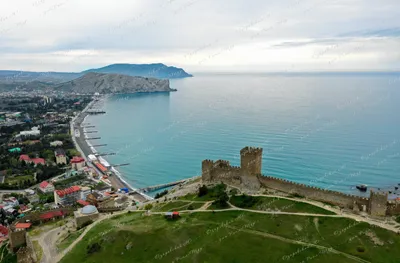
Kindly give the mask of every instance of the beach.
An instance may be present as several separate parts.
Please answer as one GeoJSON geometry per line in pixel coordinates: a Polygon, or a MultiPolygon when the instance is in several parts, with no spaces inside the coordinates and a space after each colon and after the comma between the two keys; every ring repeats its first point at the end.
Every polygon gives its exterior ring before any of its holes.
{"type": "MultiPolygon", "coordinates": [[[[71,132],[72,138],[77,149],[85,160],[88,166],[90,166],[94,169],[101,175],[101,173],[88,159],[88,155],[93,153],[91,147],[88,143],[85,138],[84,128],[80,125],[85,122],[85,118],[89,115],[86,111],[95,105],[96,101],[93,101],[89,103],[87,107],[74,118],[71,122],[71,132]],[[79,132],[80,137],[75,136],[75,132],[76,128],[79,132]]],[[[108,177],[111,185],[114,189],[127,188],[131,191],[135,191],[138,189],[133,188],[120,177],[116,172],[112,171],[113,175],[108,177]]],[[[139,202],[144,202],[149,199],[152,199],[143,194],[137,193],[133,193],[132,195],[135,200],[139,202]]]]}

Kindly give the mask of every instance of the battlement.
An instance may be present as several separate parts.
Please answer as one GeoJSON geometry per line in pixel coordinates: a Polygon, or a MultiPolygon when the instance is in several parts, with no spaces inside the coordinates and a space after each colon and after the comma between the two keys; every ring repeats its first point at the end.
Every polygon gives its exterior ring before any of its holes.
{"type": "Polygon", "coordinates": [[[247,146],[245,147],[240,150],[240,154],[242,155],[251,154],[262,154],[262,150],[264,149],[257,147],[251,147],[247,146]]]}
{"type": "Polygon", "coordinates": [[[214,167],[222,167],[220,168],[225,167],[230,167],[230,162],[225,160],[218,160],[214,163],[214,167]]]}
{"type": "Polygon", "coordinates": [[[215,162],[209,159],[206,159],[202,161],[202,164],[209,164],[213,165],[214,163],[215,162]]]}

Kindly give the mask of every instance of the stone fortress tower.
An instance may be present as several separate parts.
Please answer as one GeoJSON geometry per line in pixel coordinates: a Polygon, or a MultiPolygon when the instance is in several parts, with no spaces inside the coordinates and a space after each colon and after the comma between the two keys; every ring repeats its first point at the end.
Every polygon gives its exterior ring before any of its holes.
{"type": "Polygon", "coordinates": [[[245,147],[240,151],[241,161],[241,169],[249,175],[261,175],[262,161],[262,153],[263,149],[261,148],[245,147]]]}

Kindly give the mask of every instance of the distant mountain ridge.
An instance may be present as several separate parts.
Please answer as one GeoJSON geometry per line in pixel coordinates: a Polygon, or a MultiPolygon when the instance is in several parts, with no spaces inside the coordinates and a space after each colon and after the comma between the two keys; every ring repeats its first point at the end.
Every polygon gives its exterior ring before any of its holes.
{"type": "Polygon", "coordinates": [[[192,77],[192,75],[187,73],[181,68],[171,66],[167,66],[161,63],[155,63],[153,64],[114,64],[110,65],[100,68],[83,71],[83,73],[93,72],[102,73],[112,73],[133,76],[150,77],[166,79],[192,77]]]}
{"type": "Polygon", "coordinates": [[[28,71],[6,70],[0,70],[0,91],[8,91],[21,86],[32,86],[32,82],[46,84],[49,86],[73,80],[83,76],[87,73],[93,72],[98,73],[108,73],[132,76],[165,79],[192,77],[192,75],[187,73],[181,68],[170,66],[160,63],[156,63],[152,64],[113,64],[97,69],[91,69],[80,72],[34,72],[28,71]]]}

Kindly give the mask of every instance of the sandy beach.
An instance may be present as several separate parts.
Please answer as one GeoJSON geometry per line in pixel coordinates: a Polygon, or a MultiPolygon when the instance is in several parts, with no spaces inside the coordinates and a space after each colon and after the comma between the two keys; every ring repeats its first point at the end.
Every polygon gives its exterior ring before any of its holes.
{"type": "MultiPolygon", "coordinates": [[[[81,152],[82,155],[85,159],[88,165],[89,165],[98,171],[99,174],[101,174],[99,170],[95,166],[91,164],[87,157],[89,154],[93,154],[93,152],[85,139],[84,129],[81,126],[85,119],[88,114],[86,110],[94,105],[96,101],[92,101],[85,110],[82,111],[72,122],[72,131],[71,129],[73,140],[75,141],[77,149],[81,152]],[[78,129],[80,136],[78,137],[75,136],[75,129],[78,129]]],[[[113,175],[108,177],[111,184],[114,189],[127,188],[131,191],[134,191],[135,189],[125,182],[117,175],[113,171],[113,175]]],[[[143,202],[147,200],[143,195],[137,193],[133,194],[134,199],[140,202],[143,202]]],[[[92,137],[97,137],[96,135],[92,137]]]]}

